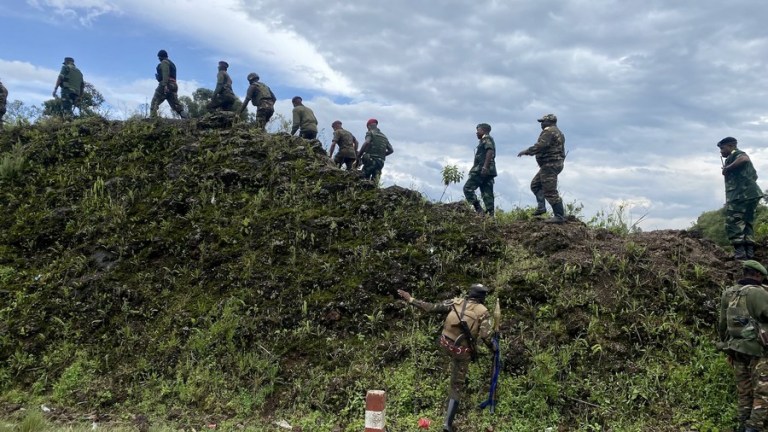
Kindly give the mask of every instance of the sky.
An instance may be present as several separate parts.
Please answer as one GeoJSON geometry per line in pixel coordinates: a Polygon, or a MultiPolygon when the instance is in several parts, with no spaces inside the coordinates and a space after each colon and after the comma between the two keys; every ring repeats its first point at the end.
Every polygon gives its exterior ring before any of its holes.
{"type": "MultiPolygon", "coordinates": [[[[248,72],[257,72],[278,98],[276,113],[291,119],[291,97],[300,95],[319,119],[320,139],[329,148],[332,122],[337,119],[362,142],[367,118],[376,118],[396,151],[386,162],[381,182],[414,189],[436,202],[443,195],[442,168],[454,164],[468,174],[477,144],[475,125],[489,122],[497,148],[496,205],[504,210],[535,205],[529,182],[538,169],[534,157],[516,157],[519,151],[535,143],[541,130],[537,118],[553,112],[566,139],[567,160],[558,185],[564,202],[582,206],[584,218],[625,208],[624,217],[644,230],[689,228],[701,213],[720,208],[725,201],[718,140],[733,135],[755,163],[761,188],[768,189],[768,101],[768,40],[763,21],[768,14],[768,2],[696,0],[661,1],[581,0],[371,1],[240,0],[3,0],[0,6],[4,37],[0,47],[0,77],[14,99],[35,106],[50,98],[63,57],[74,57],[85,78],[105,96],[112,119],[126,118],[152,99],[157,50],[164,48],[177,66],[181,95],[190,95],[197,87],[215,88],[217,61],[227,60],[237,96],[244,98],[248,72]]],[[[463,200],[462,182],[448,187],[442,202],[463,200]]]]}

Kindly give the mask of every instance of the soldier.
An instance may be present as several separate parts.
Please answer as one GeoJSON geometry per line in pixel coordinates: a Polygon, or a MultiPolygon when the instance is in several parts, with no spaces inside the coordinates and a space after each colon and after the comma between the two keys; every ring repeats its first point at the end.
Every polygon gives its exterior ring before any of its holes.
{"type": "Polygon", "coordinates": [[[443,431],[453,431],[452,423],[457,412],[465,384],[465,380],[470,361],[476,357],[477,351],[476,342],[478,338],[491,350],[495,353],[498,348],[493,342],[491,336],[490,314],[483,303],[488,292],[487,288],[481,284],[472,284],[467,298],[458,298],[435,304],[417,300],[404,290],[397,290],[398,294],[410,304],[430,313],[447,313],[443,326],[442,334],[439,339],[440,346],[451,359],[451,375],[447,410],[443,427],[443,431]],[[466,322],[466,326],[462,325],[461,321],[466,322]]]}
{"type": "Polygon", "coordinates": [[[160,50],[157,55],[159,62],[157,67],[155,76],[158,82],[158,85],[155,91],[151,102],[150,117],[157,118],[159,105],[163,102],[167,100],[171,108],[182,118],[189,118],[184,112],[183,108],[178,98],[177,71],[175,64],[169,59],[166,50],[160,50]]]}
{"type": "Polygon", "coordinates": [[[537,120],[541,123],[542,130],[536,144],[518,153],[518,158],[524,155],[535,156],[540,169],[531,181],[531,190],[537,199],[537,208],[533,215],[539,216],[546,213],[545,200],[549,202],[553,210],[554,216],[544,222],[551,223],[566,223],[564,206],[557,190],[557,177],[563,169],[565,157],[564,145],[565,141],[564,136],[557,126],[557,117],[553,114],[548,114],[537,120]]]}
{"type": "Polygon", "coordinates": [[[729,362],[733,367],[738,397],[739,430],[747,432],[761,432],[768,417],[768,362],[765,347],[759,335],[761,328],[768,330],[768,293],[761,285],[768,272],[764,266],[753,260],[745,260],[743,264],[743,277],[732,287],[726,289],[721,296],[718,330],[720,342],[717,346],[727,353],[729,362]]]}
{"type": "Polygon", "coordinates": [[[722,172],[725,181],[726,195],[726,215],[725,226],[727,236],[734,248],[734,258],[738,260],[754,258],[754,230],[755,210],[763,194],[756,182],[757,176],[755,169],[748,155],[737,148],[737,140],[732,137],[726,137],[717,143],[722,157],[726,158],[723,163],[722,172]]]}
{"type": "Polygon", "coordinates": [[[479,140],[475,155],[473,166],[470,171],[468,178],[463,188],[464,193],[467,201],[473,206],[477,213],[483,214],[483,209],[478,200],[475,191],[480,188],[482,199],[485,205],[485,212],[490,216],[494,216],[494,190],[493,192],[494,179],[497,175],[495,163],[495,142],[489,134],[491,131],[491,126],[486,123],[481,123],[476,126],[476,135],[479,140]]]}
{"type": "Polygon", "coordinates": [[[333,157],[333,160],[340,169],[342,165],[346,165],[346,170],[352,170],[355,162],[358,149],[358,141],[350,132],[342,128],[342,122],[337,120],[332,123],[332,128],[334,131],[331,146],[329,150],[329,157],[333,157]],[[338,143],[339,150],[334,158],[333,154],[335,149],[338,143]]]}
{"type": "Polygon", "coordinates": [[[381,174],[387,156],[393,153],[393,148],[385,135],[378,129],[378,121],[375,119],[369,119],[366,124],[368,130],[366,136],[364,143],[357,155],[357,160],[361,160],[363,164],[362,172],[365,179],[377,181],[381,174]]]}
{"type": "Polygon", "coordinates": [[[0,80],[0,127],[4,126],[3,125],[3,118],[6,112],[6,108],[8,93],[8,91],[0,80]]]}
{"type": "Polygon", "coordinates": [[[57,99],[57,90],[61,86],[61,98],[62,114],[65,116],[73,116],[73,106],[77,105],[81,96],[83,95],[85,83],[81,71],[75,66],[73,57],[65,57],[59,76],[58,76],[52,96],[57,99]]]}
{"type": "Polygon", "coordinates": [[[227,71],[229,64],[224,61],[219,61],[218,65],[217,82],[212,98],[207,107],[208,111],[212,111],[216,109],[220,109],[224,111],[232,111],[236,97],[232,89],[232,80],[227,71]]]}
{"type": "Polygon", "coordinates": [[[306,139],[315,139],[318,133],[317,126],[317,120],[312,110],[302,104],[302,97],[296,96],[292,98],[293,110],[293,117],[291,135],[295,135],[296,131],[300,131],[299,136],[306,139]]]}
{"type": "Polygon", "coordinates": [[[247,109],[247,105],[250,101],[253,106],[257,106],[256,123],[258,128],[264,129],[274,113],[274,105],[276,101],[275,95],[267,85],[259,81],[260,77],[255,73],[249,73],[247,77],[249,84],[246,95],[237,117],[238,117],[247,109]]]}

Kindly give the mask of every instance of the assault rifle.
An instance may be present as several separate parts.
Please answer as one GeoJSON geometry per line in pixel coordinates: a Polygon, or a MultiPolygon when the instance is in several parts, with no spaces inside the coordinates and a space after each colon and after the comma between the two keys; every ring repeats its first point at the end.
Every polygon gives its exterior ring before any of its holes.
{"type": "Polygon", "coordinates": [[[454,311],[459,319],[459,324],[461,331],[464,336],[468,341],[470,350],[470,357],[472,362],[475,362],[477,359],[477,352],[476,342],[467,323],[463,318],[465,308],[466,308],[467,301],[465,298],[462,308],[462,312],[460,315],[457,311],[455,305],[452,305],[454,311]]]}

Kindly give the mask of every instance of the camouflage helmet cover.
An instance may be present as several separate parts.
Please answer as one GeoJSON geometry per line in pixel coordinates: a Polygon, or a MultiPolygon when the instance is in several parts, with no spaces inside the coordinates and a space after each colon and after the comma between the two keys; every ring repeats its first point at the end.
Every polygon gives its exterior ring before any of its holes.
{"type": "Polygon", "coordinates": [[[536,121],[540,122],[544,122],[557,123],[557,117],[553,114],[546,114],[541,118],[536,121]]]}

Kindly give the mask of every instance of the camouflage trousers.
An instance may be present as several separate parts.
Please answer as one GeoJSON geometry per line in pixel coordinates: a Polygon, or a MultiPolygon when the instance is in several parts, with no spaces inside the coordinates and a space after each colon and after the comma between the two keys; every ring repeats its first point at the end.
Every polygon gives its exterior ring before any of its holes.
{"type": "Polygon", "coordinates": [[[563,161],[559,163],[550,163],[540,166],[539,170],[532,180],[530,187],[534,195],[537,196],[537,201],[540,196],[543,196],[550,205],[555,205],[561,203],[562,201],[557,189],[557,177],[562,172],[564,165],[563,161]]]}
{"type": "Polygon", "coordinates": [[[73,107],[76,106],[79,96],[78,94],[67,89],[62,87],[61,93],[61,97],[62,115],[67,116],[73,116],[73,107]]]}
{"type": "Polygon", "coordinates": [[[274,113],[274,108],[257,108],[256,119],[256,126],[261,129],[265,129],[266,125],[269,121],[274,113]]]}
{"type": "Polygon", "coordinates": [[[457,355],[443,348],[450,358],[450,382],[448,392],[448,399],[453,399],[457,401],[461,401],[466,383],[466,379],[471,358],[469,353],[465,353],[461,355],[457,355]]]}
{"type": "Polygon", "coordinates": [[[363,157],[363,162],[364,164],[362,170],[363,178],[371,180],[378,181],[385,163],[385,160],[377,157],[372,157],[363,157]]]}
{"type": "Polygon", "coordinates": [[[299,136],[302,138],[310,140],[315,139],[317,136],[318,132],[316,131],[306,130],[308,131],[300,131],[299,136]]]}
{"type": "Polygon", "coordinates": [[[463,191],[466,199],[471,205],[475,206],[479,203],[475,192],[479,187],[484,205],[487,212],[493,211],[495,207],[494,200],[494,177],[482,176],[478,174],[471,173],[463,187],[463,191]]]}
{"type": "Polygon", "coordinates": [[[7,104],[4,103],[0,104],[0,127],[3,123],[3,118],[6,113],[6,105],[7,104]]]}
{"type": "Polygon", "coordinates": [[[208,111],[212,111],[218,109],[225,111],[232,111],[236,98],[234,94],[230,93],[224,93],[216,96],[208,103],[206,107],[208,111]]]}
{"type": "Polygon", "coordinates": [[[178,85],[174,82],[168,82],[168,92],[166,92],[162,84],[158,85],[155,91],[151,102],[150,113],[150,117],[157,117],[160,104],[167,100],[172,110],[181,115],[183,111],[183,107],[178,98],[178,85]]]}
{"type": "Polygon", "coordinates": [[[343,166],[346,166],[346,170],[351,171],[356,160],[356,156],[344,156],[340,151],[334,156],[333,160],[336,164],[339,169],[343,166]]]}
{"type": "Polygon", "coordinates": [[[726,234],[730,242],[737,245],[742,244],[754,244],[754,230],[753,225],[755,218],[755,211],[760,198],[745,200],[734,200],[726,203],[726,217],[725,222],[726,234]]]}
{"type": "Polygon", "coordinates": [[[745,426],[753,428],[762,432],[768,418],[768,357],[755,357],[739,353],[733,353],[731,357],[733,361],[734,373],[737,388],[739,421],[744,422],[745,426]]]}

